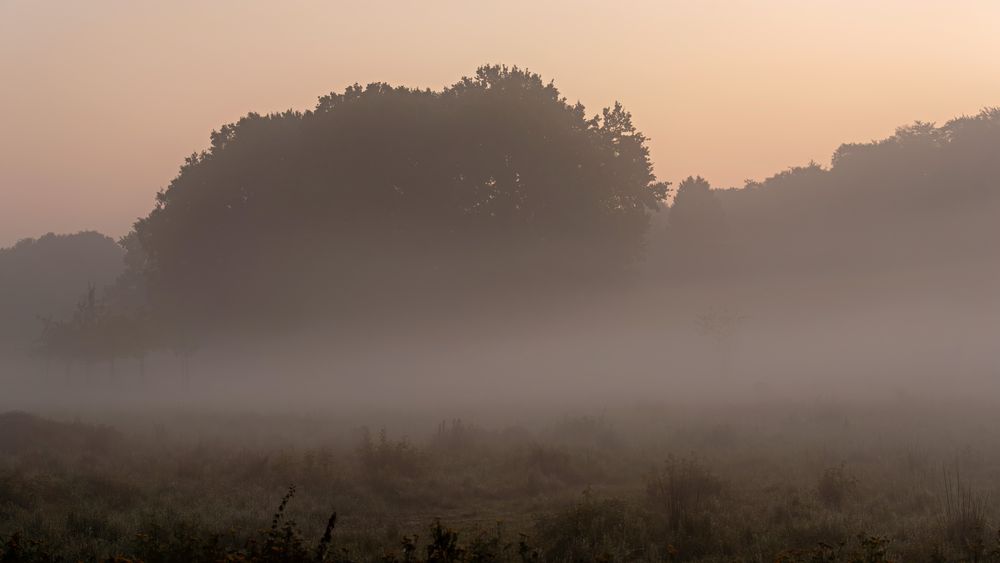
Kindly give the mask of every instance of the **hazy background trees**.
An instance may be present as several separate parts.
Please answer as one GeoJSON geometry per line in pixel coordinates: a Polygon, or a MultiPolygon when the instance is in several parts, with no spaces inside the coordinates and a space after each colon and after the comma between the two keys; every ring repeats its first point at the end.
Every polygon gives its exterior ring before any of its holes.
{"type": "MultiPolygon", "coordinates": [[[[941,126],[921,123],[899,128],[893,136],[868,143],[842,145],[834,154],[829,169],[814,163],[792,168],[760,182],[751,181],[742,189],[716,190],[711,193],[723,211],[725,223],[742,276],[801,275],[826,276],[881,271],[912,277],[916,270],[949,271],[954,283],[997,267],[992,244],[1000,233],[1000,109],[986,109],[976,116],[956,118],[941,126]]],[[[672,242],[694,253],[710,250],[708,241],[699,249],[696,235],[672,242]]],[[[700,212],[699,224],[719,222],[717,209],[700,212]]],[[[683,202],[679,196],[671,216],[681,212],[683,202]]],[[[662,232],[658,235],[671,238],[670,233],[662,232]]]]}
{"type": "MultiPolygon", "coordinates": [[[[905,356],[909,347],[950,346],[953,356],[998,325],[1000,267],[993,247],[1000,238],[1000,110],[990,109],[940,125],[916,123],[883,140],[840,146],[827,168],[813,162],[736,189],[714,189],[702,177],[688,177],[673,190],[654,176],[643,135],[619,103],[591,117],[538,75],[516,68],[488,66],[438,92],[375,83],[324,96],[313,111],[248,116],[213,133],[209,149],[191,155],[145,217],[118,243],[95,233],[28,239],[0,252],[4,346],[24,352],[43,327],[33,350],[41,357],[71,365],[105,364],[112,373],[117,359],[143,360],[150,351],[171,351],[186,366],[207,335],[237,341],[251,333],[289,334],[322,325],[313,344],[347,350],[366,340],[391,348],[389,331],[400,330],[411,347],[435,318],[457,318],[463,338],[499,318],[522,314],[527,326],[560,334],[574,318],[601,328],[600,362],[623,365],[664,345],[669,323],[695,330],[696,320],[719,307],[758,324],[790,313],[817,319],[854,308],[871,317],[879,309],[894,323],[923,326],[921,337],[893,352],[905,356]]],[[[567,343],[541,345],[557,353],[567,343]]],[[[748,363],[734,357],[733,372],[748,363]]]]}
{"type": "Polygon", "coordinates": [[[38,238],[23,239],[12,247],[0,249],[0,354],[23,353],[29,349],[40,328],[39,317],[63,318],[71,314],[80,297],[86,292],[89,284],[103,286],[113,283],[123,270],[123,249],[112,239],[93,231],[66,235],[47,234],[38,238]]]}

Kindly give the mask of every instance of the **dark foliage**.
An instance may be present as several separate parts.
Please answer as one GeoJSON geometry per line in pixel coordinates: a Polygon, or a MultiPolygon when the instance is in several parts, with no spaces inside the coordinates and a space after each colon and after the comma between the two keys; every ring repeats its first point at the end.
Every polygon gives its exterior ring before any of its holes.
{"type": "Polygon", "coordinates": [[[644,138],[633,126],[630,114],[617,104],[591,119],[537,75],[514,67],[488,66],[438,93],[377,83],[322,97],[314,111],[265,115],[252,114],[213,133],[210,149],[189,157],[178,176],[158,195],[155,210],[137,223],[125,246],[139,256],[129,264],[140,269],[159,305],[179,315],[204,319],[283,319],[322,311],[348,315],[421,302],[453,302],[459,295],[489,286],[491,293],[614,273],[639,256],[648,215],[666,195],[666,185],[655,182],[644,138]]]}

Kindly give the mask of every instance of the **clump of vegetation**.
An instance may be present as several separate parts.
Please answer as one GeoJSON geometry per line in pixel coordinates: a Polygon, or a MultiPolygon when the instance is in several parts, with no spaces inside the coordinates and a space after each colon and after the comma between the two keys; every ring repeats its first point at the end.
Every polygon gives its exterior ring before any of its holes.
{"type": "Polygon", "coordinates": [[[825,469],[818,481],[816,491],[821,502],[829,508],[840,509],[849,498],[857,492],[859,480],[842,465],[825,469]]]}
{"type": "Polygon", "coordinates": [[[944,536],[950,547],[971,561],[979,560],[986,551],[987,520],[986,509],[988,500],[985,496],[977,494],[970,485],[962,483],[960,471],[956,465],[953,476],[945,468],[944,475],[944,486],[943,509],[941,513],[941,526],[944,536]]]}
{"type": "Polygon", "coordinates": [[[425,558],[420,557],[419,535],[405,536],[401,539],[399,551],[386,552],[380,560],[384,563],[481,563],[515,561],[526,562],[539,560],[538,550],[531,547],[527,542],[527,537],[522,534],[519,541],[515,543],[507,539],[502,526],[498,523],[493,531],[481,531],[465,544],[460,541],[458,532],[442,524],[438,518],[430,527],[429,541],[424,548],[425,558]]]}
{"type": "Polygon", "coordinates": [[[547,561],[632,561],[640,559],[655,559],[649,550],[657,550],[657,542],[652,540],[654,534],[650,527],[651,519],[635,507],[619,499],[598,499],[588,489],[582,500],[548,517],[539,520],[536,526],[536,535],[547,561]]]}
{"type": "Polygon", "coordinates": [[[34,540],[24,538],[20,532],[14,532],[0,544],[0,562],[7,563],[55,563],[61,560],[60,558],[48,552],[41,542],[34,540]]]}
{"type": "Polygon", "coordinates": [[[891,540],[878,536],[868,536],[860,533],[850,542],[845,541],[834,545],[821,543],[814,548],[801,550],[789,550],[781,552],[775,559],[775,563],[896,563],[900,561],[890,555],[890,548],[891,540]]]}
{"type": "Polygon", "coordinates": [[[651,476],[647,485],[648,497],[666,518],[669,529],[674,532],[692,531],[703,523],[701,519],[711,502],[721,496],[725,489],[725,483],[698,460],[670,456],[662,468],[651,476]]]}
{"type": "Polygon", "coordinates": [[[435,449],[456,452],[470,449],[476,444],[478,436],[481,432],[478,429],[459,418],[455,418],[448,422],[442,421],[431,439],[431,447],[435,449]]]}
{"type": "Polygon", "coordinates": [[[375,439],[369,430],[364,427],[360,444],[357,449],[357,454],[363,473],[374,489],[388,495],[399,496],[409,481],[418,476],[423,468],[420,452],[405,438],[396,440],[390,439],[385,429],[380,429],[375,439]]]}

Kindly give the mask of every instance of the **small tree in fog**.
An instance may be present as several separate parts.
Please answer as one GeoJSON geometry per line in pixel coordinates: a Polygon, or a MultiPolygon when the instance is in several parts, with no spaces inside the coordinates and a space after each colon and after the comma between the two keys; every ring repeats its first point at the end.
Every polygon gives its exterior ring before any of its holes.
{"type": "Polygon", "coordinates": [[[97,297],[96,287],[92,283],[77,305],[71,319],[59,320],[48,317],[42,318],[43,327],[35,346],[35,354],[43,358],[48,362],[55,359],[66,362],[68,373],[73,362],[81,362],[85,365],[88,376],[94,363],[104,361],[108,363],[109,375],[114,377],[116,372],[116,361],[125,358],[139,358],[141,370],[143,366],[142,359],[150,349],[155,346],[155,332],[150,318],[143,313],[114,311],[107,302],[97,297]]]}
{"type": "Polygon", "coordinates": [[[88,377],[93,363],[103,356],[105,349],[105,336],[101,333],[103,328],[104,309],[96,296],[96,289],[92,283],[78,303],[70,320],[56,320],[49,318],[42,318],[43,328],[36,346],[36,353],[48,360],[57,358],[67,362],[67,372],[73,362],[80,361],[84,363],[88,377]]]}

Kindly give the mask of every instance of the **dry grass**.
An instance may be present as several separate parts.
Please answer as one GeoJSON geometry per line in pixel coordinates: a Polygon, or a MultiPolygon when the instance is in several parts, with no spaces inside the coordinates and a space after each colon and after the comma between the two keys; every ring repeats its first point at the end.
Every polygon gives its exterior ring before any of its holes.
{"type": "Polygon", "coordinates": [[[762,412],[680,417],[677,413],[562,417],[531,427],[488,429],[460,421],[428,424],[423,434],[353,431],[282,446],[254,446],[209,438],[173,437],[171,427],[159,427],[150,435],[52,422],[17,414],[18,424],[0,427],[0,443],[15,444],[0,454],[0,537],[21,560],[45,560],[43,556],[89,561],[125,554],[146,561],[219,560],[228,554],[259,561],[261,545],[304,560],[359,561],[665,561],[1000,561],[999,510],[991,501],[1000,486],[1000,447],[986,426],[943,417],[933,423],[948,428],[948,441],[915,436],[907,430],[907,413],[855,411],[832,417],[770,407],[762,412]],[[46,437],[36,442],[13,437],[23,432],[46,437]],[[290,482],[296,484],[295,497],[280,498],[290,482]],[[944,479],[932,469],[948,464],[944,479]],[[718,428],[728,429],[720,442],[718,428]]]}

